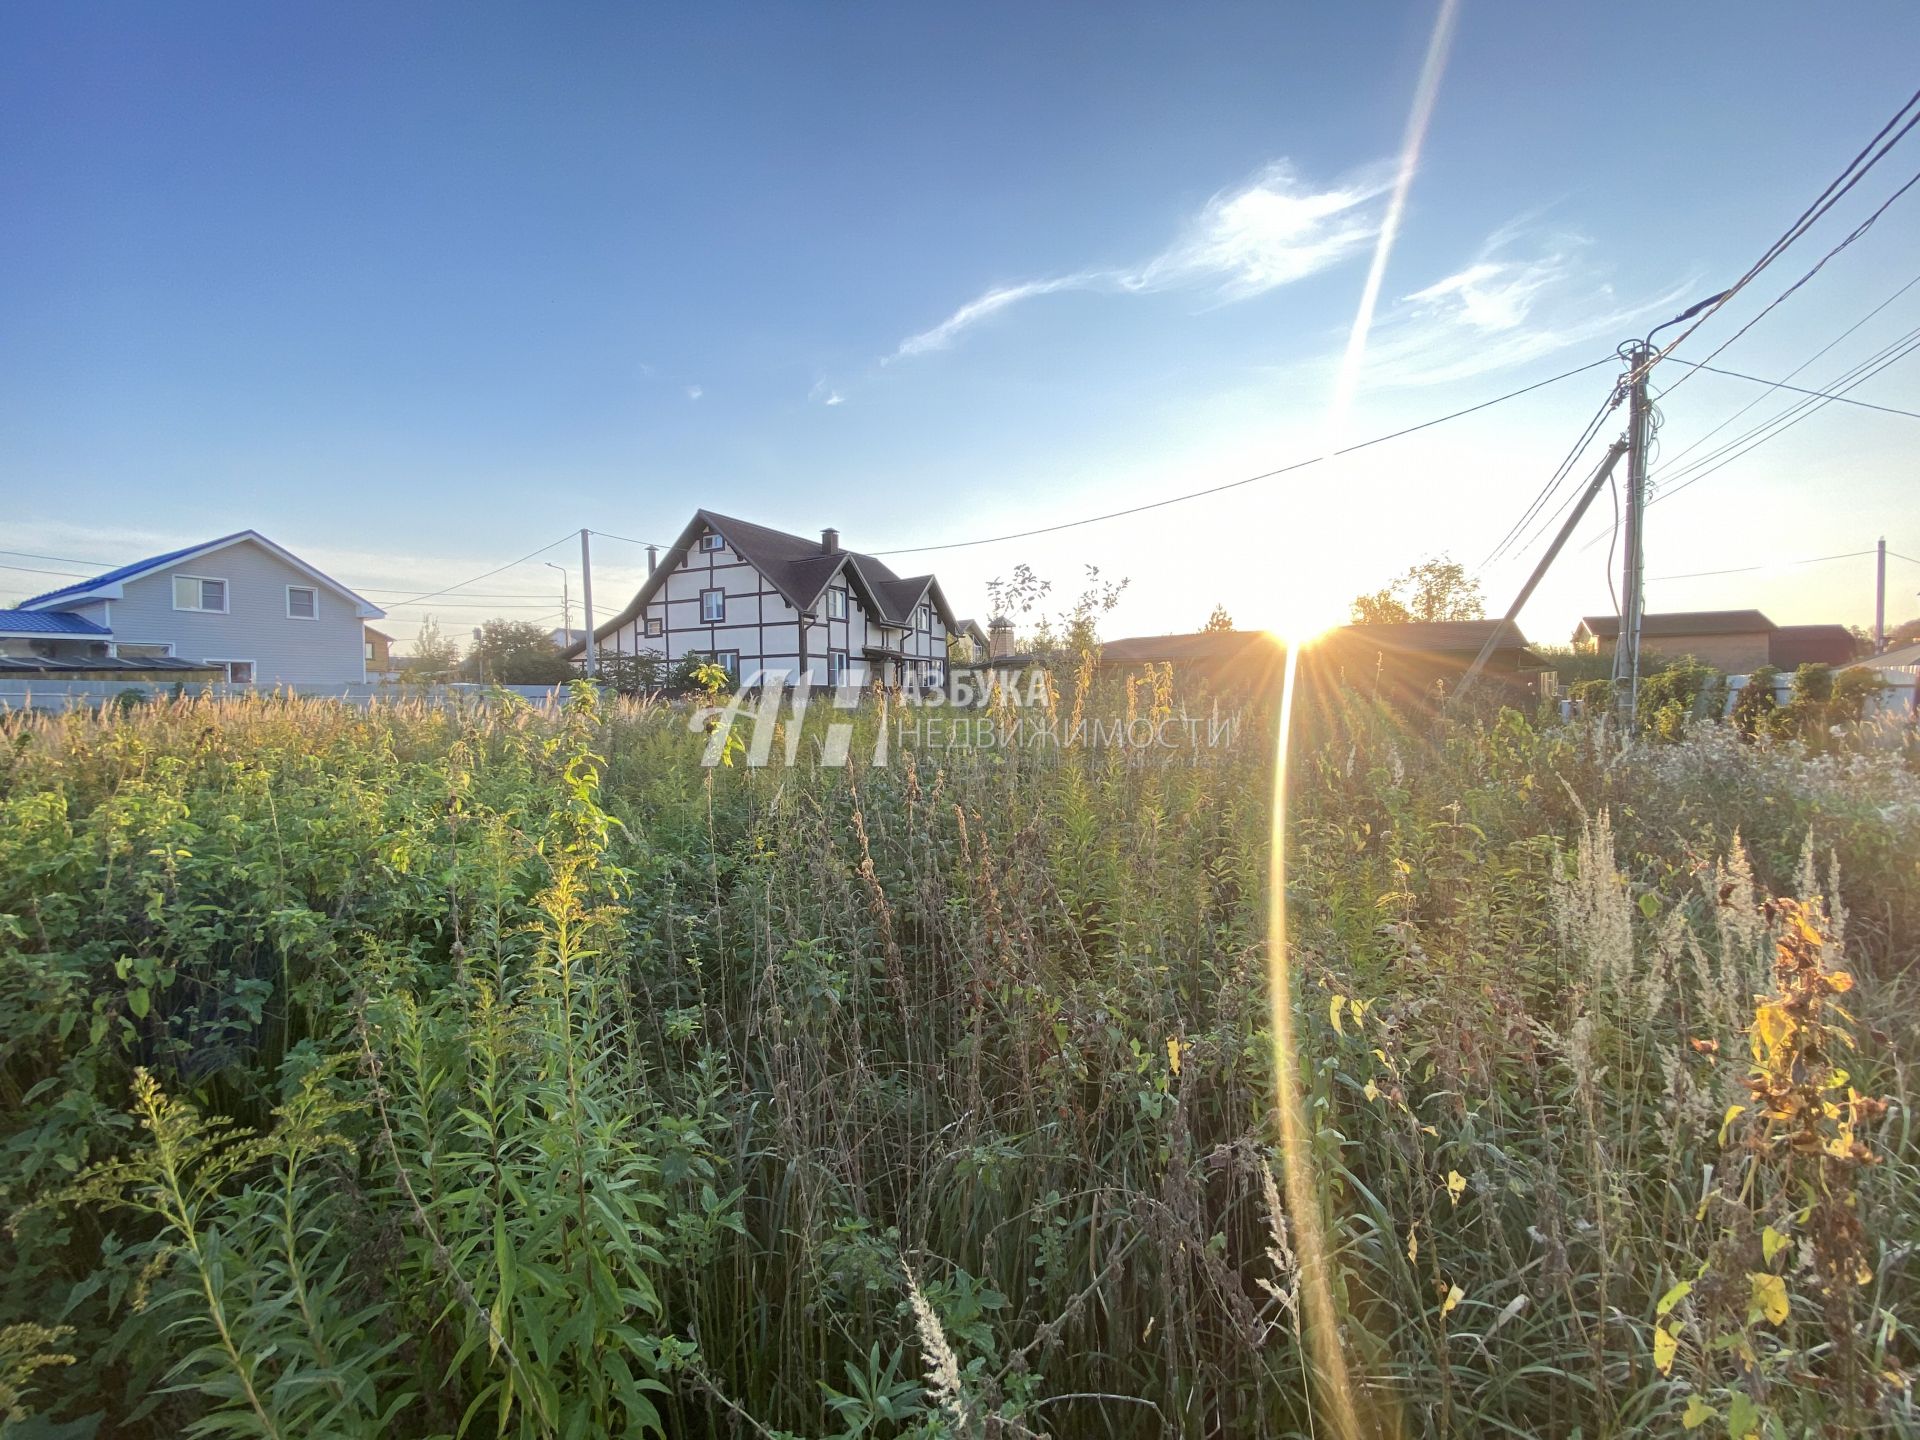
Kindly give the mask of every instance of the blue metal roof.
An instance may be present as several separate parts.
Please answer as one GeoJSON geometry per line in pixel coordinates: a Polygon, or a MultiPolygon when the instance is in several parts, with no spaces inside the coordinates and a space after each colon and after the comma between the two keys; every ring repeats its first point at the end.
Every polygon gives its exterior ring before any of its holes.
{"type": "Polygon", "coordinates": [[[112,633],[109,629],[74,614],[63,612],[32,611],[17,609],[0,609],[0,634],[40,634],[59,636],[110,638],[112,633]]]}
{"type": "Polygon", "coordinates": [[[86,594],[106,585],[114,584],[199,551],[242,538],[253,532],[243,531],[131,563],[87,580],[31,597],[22,603],[24,607],[35,608],[68,596],[86,594]]]}

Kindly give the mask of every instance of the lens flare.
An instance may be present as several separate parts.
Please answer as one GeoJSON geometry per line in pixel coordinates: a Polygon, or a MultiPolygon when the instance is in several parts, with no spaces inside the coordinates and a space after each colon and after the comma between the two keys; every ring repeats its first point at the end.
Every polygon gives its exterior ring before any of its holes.
{"type": "MultiPolygon", "coordinates": [[[[1301,638],[1295,635],[1286,647],[1280,685],[1271,817],[1268,886],[1268,983],[1279,1139],[1287,1207],[1298,1241],[1305,1338],[1313,1373],[1311,1403],[1337,1440],[1400,1434],[1399,1416],[1383,1404],[1372,1404],[1353,1383],[1342,1342],[1331,1280],[1333,1257],[1302,1097],[1293,1014],[1287,904],[1287,785],[1289,744],[1301,638]]],[[[1433,109],[1457,17],[1458,0],[1441,1],[1408,118],[1396,178],[1329,406],[1324,444],[1329,457],[1337,448],[1357,386],[1385,270],[1404,215],[1406,201],[1433,109]]]]}

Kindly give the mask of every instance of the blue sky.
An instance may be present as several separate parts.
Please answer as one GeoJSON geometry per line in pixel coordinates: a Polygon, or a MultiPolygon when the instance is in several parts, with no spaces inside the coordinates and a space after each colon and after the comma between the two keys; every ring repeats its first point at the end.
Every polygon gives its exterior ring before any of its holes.
{"type": "MultiPolygon", "coordinates": [[[[60,4],[0,16],[0,478],[9,550],[108,562],[252,525],[385,603],[451,584],[579,527],[663,540],[700,504],[805,533],[836,524],[851,547],[887,551],[1051,524],[1266,470],[1326,448],[1334,374],[1366,275],[1435,9],[1387,5],[151,6],[60,4]]],[[[1365,439],[1571,368],[1738,276],[1910,93],[1920,14],[1910,4],[1551,6],[1464,0],[1342,440],[1365,439]]],[[[1219,600],[1245,625],[1332,618],[1351,595],[1436,551],[1477,563],[1565,453],[1609,385],[1606,367],[1478,415],[1323,467],[1144,515],[1009,544],[891,557],[903,574],[933,569],[963,612],[985,609],[985,581],[1025,561],[1069,595],[1087,563],[1133,582],[1108,634],[1196,627],[1219,600]]],[[[1648,573],[1658,577],[1920,542],[1911,459],[1920,421],[1833,405],[1651,512],[1648,573]]],[[[1920,272],[1920,190],[1715,362],[1778,379],[1920,272]]],[[[1653,584],[1653,608],[1759,605],[1783,621],[1870,619],[1871,562],[1854,560],[1653,584]]],[[[1678,353],[1702,359],[1920,165],[1920,138],[1893,152],[1846,204],[1678,353]]],[[[1561,640],[1582,611],[1608,610],[1604,499],[1523,621],[1536,638],[1561,640]]],[[[557,611],[557,576],[534,561],[452,598],[391,611],[402,638],[428,610],[450,628],[557,611]]],[[[1675,456],[1761,391],[1702,374],[1665,401],[1661,450],[1675,456]]],[[[1920,324],[1919,285],[1795,377],[1817,386],[1920,324]]],[[[602,606],[638,580],[634,547],[597,542],[602,606]]],[[[1886,405],[1920,406],[1917,360],[1854,392],[1886,405]]],[[[1920,612],[1920,565],[1892,564],[1893,620],[1920,612]]],[[[1526,572],[1522,555],[1485,574],[1496,609],[1526,572]]],[[[1698,455],[1788,403],[1775,393],[1703,445],[1698,455]]],[[[0,569],[0,600],[65,582],[0,569]]]]}

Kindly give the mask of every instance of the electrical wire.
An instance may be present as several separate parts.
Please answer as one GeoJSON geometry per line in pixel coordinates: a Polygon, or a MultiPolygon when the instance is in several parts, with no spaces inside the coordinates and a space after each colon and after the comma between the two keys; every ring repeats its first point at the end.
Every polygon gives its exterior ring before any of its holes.
{"type": "Polygon", "coordinates": [[[671,545],[660,542],[640,540],[593,529],[590,533],[598,537],[639,546],[652,546],[662,549],[670,549],[671,545]]]}
{"type": "MultiPolygon", "coordinates": [[[[1681,335],[1648,358],[1631,379],[1638,379],[1704,325],[1844,197],[1920,120],[1920,111],[1907,119],[1907,112],[1920,103],[1920,91],[1913,93],[1860,152],[1734,285],[1705,304],[1695,321],[1681,335]],[[1886,139],[1905,118],[1907,123],[1886,139]],[[1884,138],[1886,143],[1868,158],[1884,138]]],[[[1835,249],[1843,248],[1853,237],[1835,249]]]]}
{"type": "Polygon", "coordinates": [[[1029,530],[971,540],[914,547],[899,547],[869,552],[876,557],[970,548],[1052,533],[1129,516],[1228,491],[1310,467],[1457,419],[1556,383],[1612,361],[1616,357],[1609,355],[1459,410],[1323,454],[1292,462],[1254,475],[1135,506],[1029,530]]]}
{"type": "MultiPolygon", "coordinates": [[[[1686,468],[1691,474],[1683,483],[1661,492],[1647,502],[1650,506],[1681,492],[1721,468],[1771,440],[1832,402],[1831,397],[1803,403],[1807,408],[1780,423],[1768,422],[1774,428],[1737,451],[1709,464],[1710,455],[1686,468]]],[[[1893,364],[1920,350],[1920,335],[1901,350],[1850,383],[1846,388],[1851,388],[1877,375],[1893,364]]],[[[1736,440],[1721,450],[1731,449],[1736,440]]]]}
{"type": "Polygon", "coordinates": [[[1767,386],[1769,390],[1783,389],[1802,395],[1834,400],[1854,406],[1897,416],[1920,419],[1920,412],[1858,400],[1839,394],[1790,385],[1782,381],[1769,381],[1762,378],[1683,359],[1672,357],[1677,364],[1689,366],[1725,377],[1742,379],[1767,386]]]}
{"type": "Polygon", "coordinates": [[[1550,499],[1554,492],[1572,470],[1576,461],[1597,434],[1607,415],[1618,403],[1619,393],[1617,389],[1604,400],[1581,435],[1526,510],[1476,568],[1483,571],[1509,549],[1515,538],[1550,499]]]}
{"type": "Polygon", "coordinates": [[[1682,574],[1648,577],[1648,583],[1720,576],[1794,567],[1845,559],[1859,558],[1875,554],[1872,549],[1838,554],[1701,572],[1689,572],[1682,574]]]}
{"type": "MultiPolygon", "coordinates": [[[[1920,181],[1920,171],[1917,171],[1858,226],[1824,255],[1818,262],[1710,353],[1707,359],[1711,361],[1736,342],[1783,302],[1817,275],[1827,263],[1862,236],[1893,203],[1920,181]]],[[[1691,376],[1683,375],[1670,389],[1676,388],[1691,376]]]]}
{"type": "Polygon", "coordinates": [[[417,604],[446,595],[525,563],[571,539],[576,532],[571,531],[554,541],[541,546],[523,556],[451,586],[408,599],[386,602],[389,607],[417,604]]]}

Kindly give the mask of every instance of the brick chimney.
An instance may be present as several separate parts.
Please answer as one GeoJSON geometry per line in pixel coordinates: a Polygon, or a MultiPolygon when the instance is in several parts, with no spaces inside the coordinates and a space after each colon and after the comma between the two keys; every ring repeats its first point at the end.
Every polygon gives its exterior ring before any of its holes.
{"type": "Polygon", "coordinates": [[[1014,647],[1014,631],[1011,621],[1003,616],[992,618],[989,627],[989,658],[1002,658],[1012,655],[1014,647]]]}
{"type": "Polygon", "coordinates": [[[821,547],[824,553],[832,554],[840,551],[840,538],[839,531],[834,528],[824,528],[821,533],[821,547]]]}

